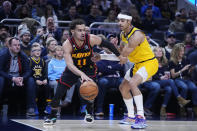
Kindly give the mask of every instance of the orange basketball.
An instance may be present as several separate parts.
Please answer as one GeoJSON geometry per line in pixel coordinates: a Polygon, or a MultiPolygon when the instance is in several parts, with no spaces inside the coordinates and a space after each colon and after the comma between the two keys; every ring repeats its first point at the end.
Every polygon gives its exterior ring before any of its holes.
{"type": "Polygon", "coordinates": [[[98,94],[98,87],[96,83],[92,81],[87,81],[83,83],[82,83],[79,90],[81,97],[85,99],[86,100],[94,100],[98,94]]]}

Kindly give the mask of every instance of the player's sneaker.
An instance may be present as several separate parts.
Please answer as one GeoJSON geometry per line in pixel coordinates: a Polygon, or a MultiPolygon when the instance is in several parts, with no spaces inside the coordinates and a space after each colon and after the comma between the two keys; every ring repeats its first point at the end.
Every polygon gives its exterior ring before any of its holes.
{"type": "Polygon", "coordinates": [[[120,124],[133,125],[135,122],[135,116],[134,118],[130,117],[126,116],[128,117],[126,117],[118,123],[120,123],[120,124]]]}
{"type": "Polygon", "coordinates": [[[143,129],[147,127],[146,120],[145,118],[140,115],[136,115],[135,120],[135,122],[132,126],[131,124],[131,128],[136,129],[143,129]]]}
{"type": "Polygon", "coordinates": [[[89,123],[90,124],[94,123],[94,116],[90,114],[86,114],[84,119],[85,123],[89,123]]]}
{"type": "Polygon", "coordinates": [[[44,121],[44,125],[52,125],[56,122],[56,118],[49,118],[44,121]]]}

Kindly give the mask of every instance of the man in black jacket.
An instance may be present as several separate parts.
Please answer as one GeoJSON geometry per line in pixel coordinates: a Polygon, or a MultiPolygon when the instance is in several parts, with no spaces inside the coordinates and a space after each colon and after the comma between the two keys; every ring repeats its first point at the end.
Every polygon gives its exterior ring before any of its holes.
{"type": "Polygon", "coordinates": [[[6,49],[1,50],[0,55],[0,97],[2,97],[3,93],[2,93],[4,88],[6,88],[15,87],[13,88],[18,90],[16,91],[23,89],[26,91],[27,101],[27,115],[35,115],[34,109],[35,105],[35,85],[34,80],[31,76],[30,78],[31,72],[28,57],[21,51],[20,47],[20,43],[18,39],[16,38],[11,38],[9,41],[9,48],[4,48],[6,49]]]}

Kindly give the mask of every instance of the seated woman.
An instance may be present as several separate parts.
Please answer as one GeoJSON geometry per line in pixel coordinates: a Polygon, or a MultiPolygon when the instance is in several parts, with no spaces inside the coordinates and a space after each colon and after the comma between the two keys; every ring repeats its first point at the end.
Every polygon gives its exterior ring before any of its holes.
{"type": "MultiPolygon", "coordinates": [[[[185,47],[183,43],[179,43],[175,45],[172,50],[169,64],[170,68],[171,75],[175,82],[175,83],[179,89],[180,87],[181,92],[181,96],[185,98],[187,98],[187,92],[190,91],[192,95],[192,100],[194,113],[197,117],[197,88],[195,84],[191,79],[190,75],[188,74],[191,74],[192,70],[191,66],[189,62],[185,57],[185,47]]],[[[180,110],[181,115],[185,116],[186,114],[184,108],[181,108],[181,112],[180,110]]]]}
{"type": "Polygon", "coordinates": [[[191,100],[186,100],[182,97],[183,95],[184,94],[179,94],[178,89],[173,79],[170,79],[170,74],[168,66],[168,61],[165,55],[164,49],[163,49],[160,47],[155,47],[153,50],[156,57],[159,63],[159,68],[157,73],[153,77],[153,82],[155,82],[159,83],[160,86],[164,88],[165,92],[164,99],[160,112],[161,117],[162,116],[166,116],[166,107],[170,98],[171,94],[171,92],[172,90],[177,99],[180,106],[182,107],[189,103],[190,101],[191,100]]]}

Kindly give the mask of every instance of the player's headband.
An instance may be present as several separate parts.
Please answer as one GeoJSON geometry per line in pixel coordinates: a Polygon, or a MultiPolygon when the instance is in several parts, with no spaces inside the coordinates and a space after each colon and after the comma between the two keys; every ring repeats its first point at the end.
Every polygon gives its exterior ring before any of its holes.
{"type": "Polygon", "coordinates": [[[132,20],[132,16],[131,16],[124,14],[119,13],[117,17],[119,19],[121,19],[132,20]]]}

